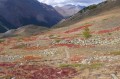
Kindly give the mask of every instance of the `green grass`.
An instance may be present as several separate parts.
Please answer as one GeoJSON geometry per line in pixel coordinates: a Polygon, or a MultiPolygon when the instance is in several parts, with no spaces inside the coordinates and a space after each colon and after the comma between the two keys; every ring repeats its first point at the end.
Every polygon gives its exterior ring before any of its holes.
{"type": "Polygon", "coordinates": [[[117,52],[112,52],[109,54],[116,55],[120,55],[120,51],[115,51],[117,52]]]}
{"type": "Polygon", "coordinates": [[[80,67],[82,65],[80,64],[61,64],[60,67],[80,67]]]}
{"type": "Polygon", "coordinates": [[[76,36],[82,36],[82,34],[78,33],[80,34],[76,34],[76,36]]]}
{"type": "Polygon", "coordinates": [[[52,39],[56,39],[60,37],[61,36],[49,35],[49,38],[52,39]]]}
{"type": "Polygon", "coordinates": [[[59,43],[61,40],[60,39],[56,39],[55,42],[59,43]]]}
{"type": "Polygon", "coordinates": [[[103,66],[103,63],[95,63],[88,66],[90,67],[88,68],[93,69],[97,69],[103,66]]]}
{"type": "Polygon", "coordinates": [[[104,18],[103,21],[109,20],[108,19],[108,18],[104,18]]]}
{"type": "Polygon", "coordinates": [[[112,35],[113,34],[109,32],[108,35],[112,35]]]}
{"type": "Polygon", "coordinates": [[[97,62],[99,63],[86,64],[61,64],[60,67],[72,67],[76,68],[74,67],[78,68],[79,67],[81,69],[87,69],[85,68],[94,69],[98,69],[104,65],[105,64],[101,63],[97,62]]]}
{"type": "Polygon", "coordinates": [[[4,42],[5,40],[4,39],[0,39],[0,43],[4,42]]]}
{"type": "Polygon", "coordinates": [[[24,44],[20,44],[22,45],[18,45],[14,48],[17,48],[21,49],[26,47],[26,45],[24,44]]]}

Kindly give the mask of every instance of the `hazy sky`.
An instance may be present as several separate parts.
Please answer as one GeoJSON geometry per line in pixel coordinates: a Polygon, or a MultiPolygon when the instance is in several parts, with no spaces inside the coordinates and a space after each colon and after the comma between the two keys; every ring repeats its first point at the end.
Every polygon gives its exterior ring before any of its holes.
{"type": "Polygon", "coordinates": [[[51,5],[55,6],[56,5],[63,6],[61,5],[70,4],[78,5],[79,4],[85,6],[92,4],[95,4],[106,0],[38,0],[41,2],[51,5]]]}

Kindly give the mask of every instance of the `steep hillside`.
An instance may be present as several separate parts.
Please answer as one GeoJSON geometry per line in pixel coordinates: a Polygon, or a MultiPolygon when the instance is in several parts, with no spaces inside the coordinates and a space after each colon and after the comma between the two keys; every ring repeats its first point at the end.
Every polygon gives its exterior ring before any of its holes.
{"type": "Polygon", "coordinates": [[[120,6],[120,1],[118,0],[110,0],[106,1],[97,5],[93,5],[89,6],[78,12],[78,13],[71,17],[67,19],[63,22],[61,24],[61,22],[54,26],[55,27],[63,27],[68,26],[72,24],[76,23],[85,19],[88,18],[101,14],[105,12],[107,12],[116,8],[119,8],[120,6]]]}
{"type": "MultiPolygon", "coordinates": [[[[25,25],[33,24],[43,26],[50,27],[55,24],[57,23],[63,18],[52,6],[41,3],[40,3],[36,0],[0,0],[0,21],[2,24],[3,25],[10,29],[14,29],[25,25]]],[[[1,28],[0,31],[1,32],[7,31],[1,26],[0,27],[1,28]]]]}

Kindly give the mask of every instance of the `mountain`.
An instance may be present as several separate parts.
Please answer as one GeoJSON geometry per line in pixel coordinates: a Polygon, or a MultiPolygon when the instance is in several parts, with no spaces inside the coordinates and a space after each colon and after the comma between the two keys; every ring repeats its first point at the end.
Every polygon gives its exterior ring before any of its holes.
{"type": "Polygon", "coordinates": [[[63,27],[68,26],[72,24],[74,24],[78,22],[88,18],[94,16],[98,15],[104,12],[106,12],[114,9],[115,8],[119,8],[120,7],[119,3],[120,5],[120,1],[118,0],[108,0],[106,1],[101,3],[97,5],[91,5],[87,7],[84,8],[73,16],[67,19],[63,22],[61,22],[54,26],[55,27],[63,27]]]}
{"type": "Polygon", "coordinates": [[[0,26],[1,24],[0,28],[0,32],[5,32],[6,30],[6,28],[11,29],[15,29],[22,26],[31,24],[43,26],[47,27],[51,27],[53,25],[57,23],[62,19],[64,18],[52,7],[52,6],[41,3],[36,0],[0,0],[0,26]],[[7,26],[5,27],[2,26],[7,26]]]}
{"type": "Polygon", "coordinates": [[[71,16],[75,14],[85,7],[86,6],[74,5],[68,4],[70,5],[66,5],[59,7],[60,6],[56,6],[54,7],[56,11],[58,11],[62,16],[67,17],[71,16]]]}

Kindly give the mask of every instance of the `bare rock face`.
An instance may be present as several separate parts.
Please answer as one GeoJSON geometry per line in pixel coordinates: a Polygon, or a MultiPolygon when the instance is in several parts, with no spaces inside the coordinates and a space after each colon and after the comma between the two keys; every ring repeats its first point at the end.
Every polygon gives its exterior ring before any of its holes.
{"type": "Polygon", "coordinates": [[[0,28],[0,32],[5,32],[6,30],[6,29],[2,27],[5,26],[9,29],[15,29],[22,26],[30,24],[38,25],[43,26],[50,27],[55,24],[57,23],[63,18],[52,6],[41,3],[36,0],[0,0],[0,23],[1,21],[0,26],[1,24],[0,28]]]}

